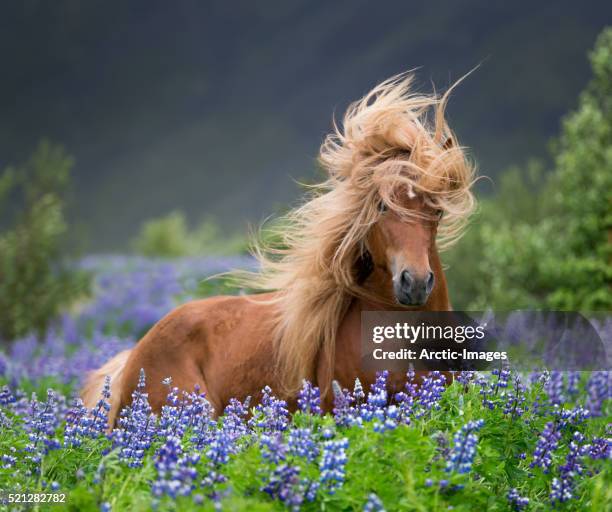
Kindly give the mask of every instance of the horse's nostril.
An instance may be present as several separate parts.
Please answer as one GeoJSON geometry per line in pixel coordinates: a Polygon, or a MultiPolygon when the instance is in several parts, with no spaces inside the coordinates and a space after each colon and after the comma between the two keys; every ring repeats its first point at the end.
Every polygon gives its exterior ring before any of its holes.
{"type": "Polygon", "coordinates": [[[428,293],[432,290],[435,282],[435,278],[433,272],[429,272],[426,282],[426,288],[428,293]]]}
{"type": "Polygon", "coordinates": [[[402,272],[401,277],[401,284],[404,286],[409,286],[412,282],[412,277],[410,273],[406,270],[402,272]]]}

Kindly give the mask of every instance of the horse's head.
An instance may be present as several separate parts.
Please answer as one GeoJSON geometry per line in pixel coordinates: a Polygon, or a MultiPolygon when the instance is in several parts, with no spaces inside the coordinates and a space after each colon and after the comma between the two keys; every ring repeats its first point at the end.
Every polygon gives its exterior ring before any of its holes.
{"type": "Polygon", "coordinates": [[[381,200],[379,207],[380,211],[379,218],[370,231],[366,244],[374,267],[389,278],[389,292],[401,305],[418,306],[425,304],[434,288],[436,279],[430,258],[434,251],[438,224],[441,217],[441,211],[434,208],[420,197],[411,194],[401,200],[403,210],[412,214],[405,216],[390,208],[381,200]]]}

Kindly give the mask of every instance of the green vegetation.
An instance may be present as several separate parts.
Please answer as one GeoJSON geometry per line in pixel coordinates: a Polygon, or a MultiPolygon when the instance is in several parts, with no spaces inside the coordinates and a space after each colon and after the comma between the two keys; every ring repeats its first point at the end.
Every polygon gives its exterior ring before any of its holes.
{"type": "Polygon", "coordinates": [[[34,330],[43,333],[50,320],[72,301],[87,290],[87,275],[68,269],[64,259],[64,243],[67,230],[64,211],[64,200],[73,161],[61,147],[42,141],[27,162],[19,167],[10,167],[4,170],[0,178],[0,211],[10,219],[10,224],[0,232],[0,330],[0,336],[10,340],[34,330]],[[9,207],[18,204],[18,213],[11,216],[6,213],[9,207]]]}
{"type": "Polygon", "coordinates": [[[132,242],[132,246],[136,252],[145,256],[167,258],[203,255],[226,255],[246,252],[247,245],[244,237],[237,234],[222,233],[217,223],[211,219],[207,219],[202,222],[194,229],[190,231],[183,212],[176,211],[164,216],[144,222],[140,232],[132,242]]]}
{"type": "Polygon", "coordinates": [[[612,260],[612,29],[606,29],[599,38],[591,57],[594,78],[580,97],[578,108],[564,119],[559,140],[552,147],[556,168],[546,175],[538,164],[532,163],[524,169],[513,169],[502,175],[497,195],[482,201],[481,209],[465,238],[444,258],[450,269],[448,273],[455,308],[463,309],[544,307],[567,310],[612,310],[612,260]]]}

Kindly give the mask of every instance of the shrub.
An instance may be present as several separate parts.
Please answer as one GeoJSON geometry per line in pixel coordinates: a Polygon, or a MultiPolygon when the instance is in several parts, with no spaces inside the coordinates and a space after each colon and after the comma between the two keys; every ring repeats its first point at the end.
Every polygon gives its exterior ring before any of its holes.
{"type": "Polygon", "coordinates": [[[0,330],[0,336],[10,340],[33,330],[43,332],[52,318],[64,307],[87,289],[87,277],[82,273],[71,270],[64,261],[63,244],[67,226],[64,216],[64,196],[73,162],[61,147],[43,141],[23,166],[6,168],[0,178],[0,205],[4,211],[10,206],[13,213],[10,225],[0,232],[0,330]]]}

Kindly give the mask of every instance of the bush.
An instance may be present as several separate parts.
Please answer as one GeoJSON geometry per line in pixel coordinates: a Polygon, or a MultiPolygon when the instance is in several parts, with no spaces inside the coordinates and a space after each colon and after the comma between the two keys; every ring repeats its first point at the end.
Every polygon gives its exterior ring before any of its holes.
{"type": "Polygon", "coordinates": [[[553,145],[555,168],[545,179],[536,165],[532,164],[524,171],[515,169],[503,176],[498,194],[494,198],[483,201],[480,213],[464,240],[444,259],[450,267],[449,280],[457,308],[464,309],[546,307],[565,310],[608,310],[612,308],[612,272],[609,262],[612,255],[610,236],[612,225],[612,42],[612,28],[602,33],[591,56],[594,78],[580,97],[578,109],[564,118],[560,140],[553,145]]]}
{"type": "Polygon", "coordinates": [[[221,230],[217,223],[211,219],[206,219],[193,230],[189,229],[185,216],[182,212],[176,211],[167,215],[147,221],[143,225],[140,232],[131,244],[137,253],[150,257],[173,258],[186,256],[207,255],[224,255],[244,253],[247,246],[245,238],[235,234],[222,235],[221,230]]]}
{"type": "Polygon", "coordinates": [[[5,169],[0,179],[0,207],[17,206],[12,225],[0,233],[0,334],[3,338],[12,339],[32,331],[43,332],[51,319],[57,315],[59,311],[87,289],[87,279],[84,274],[70,270],[63,260],[63,243],[67,228],[64,216],[64,196],[73,163],[61,147],[42,142],[28,161],[22,167],[5,169]]]}

